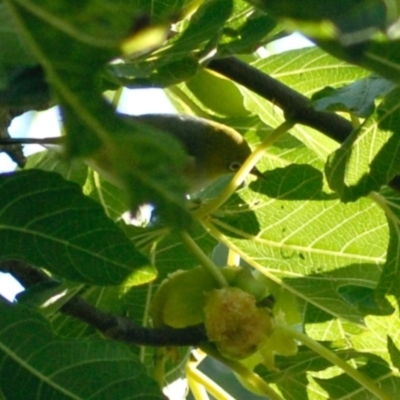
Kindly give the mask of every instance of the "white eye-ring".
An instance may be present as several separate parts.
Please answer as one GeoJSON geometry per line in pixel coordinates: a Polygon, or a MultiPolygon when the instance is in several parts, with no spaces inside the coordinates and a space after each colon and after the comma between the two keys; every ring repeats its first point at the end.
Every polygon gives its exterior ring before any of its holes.
{"type": "Polygon", "coordinates": [[[232,162],[229,166],[229,170],[233,172],[235,172],[239,170],[242,165],[240,162],[236,161],[232,162]]]}

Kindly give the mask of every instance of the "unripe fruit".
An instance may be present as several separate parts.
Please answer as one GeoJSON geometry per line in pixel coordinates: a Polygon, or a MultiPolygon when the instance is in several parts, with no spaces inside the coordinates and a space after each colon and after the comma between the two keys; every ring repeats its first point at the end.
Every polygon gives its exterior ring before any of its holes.
{"type": "MultiPolygon", "coordinates": [[[[153,319],[154,326],[158,326],[167,325],[176,328],[182,328],[202,323],[204,320],[204,309],[206,298],[206,294],[212,290],[218,288],[218,285],[210,274],[201,267],[195,267],[186,271],[180,270],[170,274],[168,278],[161,283],[153,299],[151,309],[151,315],[153,319]]],[[[257,302],[265,296],[265,288],[264,284],[257,281],[249,270],[238,267],[236,268],[227,267],[220,269],[229,285],[237,287],[254,296],[257,302]]]]}
{"type": "Polygon", "coordinates": [[[270,310],[266,308],[258,308],[256,305],[256,300],[254,296],[238,288],[232,287],[213,290],[207,294],[206,303],[204,310],[205,318],[204,322],[208,338],[212,342],[216,345],[220,353],[228,358],[235,359],[245,358],[256,352],[265,341],[273,329],[274,325],[270,310]]]}

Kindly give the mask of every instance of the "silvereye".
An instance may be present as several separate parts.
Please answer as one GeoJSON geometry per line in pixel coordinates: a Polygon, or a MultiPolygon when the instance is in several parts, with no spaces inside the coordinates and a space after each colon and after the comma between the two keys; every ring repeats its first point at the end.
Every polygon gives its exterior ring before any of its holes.
{"type": "MultiPolygon", "coordinates": [[[[183,171],[189,183],[188,193],[194,193],[200,191],[214,182],[220,177],[237,171],[251,153],[250,147],[240,134],[232,128],[222,124],[196,117],[171,114],[150,114],[138,116],[132,116],[120,114],[121,118],[130,121],[135,120],[144,124],[148,124],[173,136],[181,142],[188,156],[188,161],[183,171]]],[[[96,153],[92,160],[86,160],[88,164],[96,169],[109,180],[117,184],[119,183],[115,176],[112,163],[105,149],[96,153]]],[[[35,139],[11,139],[13,143],[63,144],[63,137],[35,139]]],[[[258,177],[262,177],[261,173],[254,167],[251,173],[258,177]]]]}
{"type": "MultiPolygon", "coordinates": [[[[143,123],[147,123],[176,137],[181,142],[189,157],[189,160],[184,170],[184,174],[189,182],[189,192],[192,193],[198,192],[211,184],[223,176],[237,171],[251,153],[250,147],[240,134],[232,128],[222,124],[196,117],[168,114],[148,114],[132,118],[134,118],[143,123]]],[[[255,167],[252,172],[255,176],[261,176],[260,172],[255,167]]]]}

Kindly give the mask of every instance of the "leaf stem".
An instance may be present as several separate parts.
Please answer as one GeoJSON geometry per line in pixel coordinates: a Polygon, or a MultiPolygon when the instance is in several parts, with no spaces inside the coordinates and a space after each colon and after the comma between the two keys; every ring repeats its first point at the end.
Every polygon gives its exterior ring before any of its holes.
{"type": "Polygon", "coordinates": [[[229,287],[228,283],[223,275],[220,270],[202,250],[192,238],[186,231],[182,231],[180,235],[183,243],[188,250],[197,258],[201,265],[214,279],[220,287],[229,287]]]}
{"type": "Polygon", "coordinates": [[[214,397],[219,400],[233,400],[235,399],[231,396],[211,379],[195,367],[189,362],[186,368],[186,375],[191,389],[197,400],[203,400],[209,397],[205,394],[204,396],[203,388],[214,397]]]}
{"type": "Polygon", "coordinates": [[[270,387],[260,376],[249,369],[238,361],[228,359],[224,357],[218,352],[209,344],[203,344],[200,348],[205,352],[225,365],[238,375],[247,383],[253,387],[259,392],[264,394],[271,400],[283,400],[281,396],[270,387]]]}
{"type": "Polygon", "coordinates": [[[218,197],[209,203],[206,204],[198,210],[196,210],[193,214],[195,218],[202,219],[222,206],[236,190],[255,166],[257,162],[261,159],[268,147],[287,132],[291,128],[294,126],[294,122],[290,121],[285,121],[269,134],[248,158],[223,191],[218,197]]]}
{"type": "Polygon", "coordinates": [[[355,369],[342,359],[330,350],[312,339],[303,333],[283,324],[279,324],[279,328],[283,330],[286,334],[299,341],[335,365],[339,367],[347,374],[369,391],[382,400],[393,400],[391,396],[380,388],[369,378],[355,369]]]}

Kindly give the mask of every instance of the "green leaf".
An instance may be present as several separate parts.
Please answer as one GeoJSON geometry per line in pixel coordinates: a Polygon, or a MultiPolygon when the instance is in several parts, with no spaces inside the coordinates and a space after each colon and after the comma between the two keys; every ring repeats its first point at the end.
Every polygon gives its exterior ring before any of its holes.
{"type": "Polygon", "coordinates": [[[235,84],[227,79],[224,79],[206,70],[203,70],[197,74],[185,84],[188,89],[203,106],[221,115],[239,118],[249,116],[249,111],[243,106],[243,96],[235,84]]]}
{"type": "Polygon", "coordinates": [[[136,356],[132,354],[127,346],[115,342],[96,339],[89,339],[82,341],[61,338],[56,336],[51,332],[48,322],[34,312],[21,307],[0,304],[0,338],[1,372],[0,387],[2,392],[7,399],[14,400],[26,398],[27,394],[31,397],[66,399],[85,399],[116,398],[135,399],[139,393],[147,399],[163,399],[157,384],[147,376],[144,368],[136,356]]]}
{"type": "Polygon", "coordinates": [[[249,0],[253,3],[268,11],[270,13],[280,18],[286,18],[291,20],[292,26],[297,23],[301,26],[307,27],[307,21],[320,35],[324,33],[323,26],[328,22],[336,28],[336,32],[331,27],[331,32],[338,34],[350,36],[355,42],[362,35],[369,37],[372,31],[376,31],[387,23],[386,16],[386,12],[384,3],[378,0],[360,0],[356,2],[349,0],[340,0],[333,2],[329,0],[305,0],[300,8],[296,0],[290,0],[283,2],[276,0],[249,0]],[[317,30],[318,24],[320,25],[319,30],[317,30]]]}
{"type": "Polygon", "coordinates": [[[196,48],[203,48],[209,44],[209,42],[218,37],[221,33],[221,25],[228,19],[232,12],[233,8],[233,4],[232,0],[211,0],[209,1],[205,1],[191,18],[188,26],[181,35],[175,42],[171,50],[167,50],[167,54],[171,51],[176,54],[179,53],[183,54],[188,51],[192,51],[196,48]]]}
{"type": "Polygon", "coordinates": [[[311,151],[299,145],[299,142],[288,135],[272,145],[259,167],[261,171],[267,168],[264,178],[250,184],[249,188],[238,192],[218,211],[218,218],[213,217],[213,225],[225,234],[224,244],[238,252],[244,260],[272,280],[302,299],[334,316],[361,323],[366,313],[343,299],[339,292],[339,288],[347,285],[358,285],[374,289],[380,277],[379,265],[383,265],[388,241],[387,225],[382,210],[368,199],[360,199],[357,203],[343,204],[327,190],[321,171],[322,166],[311,151]],[[308,165],[296,165],[300,160],[308,165]],[[364,254],[367,246],[368,253],[364,254]]]}
{"type": "Polygon", "coordinates": [[[332,189],[339,193],[341,199],[345,202],[354,201],[362,196],[368,195],[371,191],[378,190],[400,172],[400,166],[396,161],[400,155],[400,134],[399,127],[400,115],[398,97],[400,91],[396,89],[387,95],[377,110],[359,129],[355,130],[343,144],[330,157],[325,169],[328,181],[332,189]]]}
{"type": "MultiPolygon", "coordinates": [[[[379,385],[387,394],[393,398],[397,397],[397,388],[400,383],[400,379],[392,375],[390,367],[383,361],[377,357],[372,355],[365,355],[361,361],[366,364],[361,366],[358,369],[359,372],[369,377],[373,380],[379,380],[379,385]],[[365,357],[367,361],[365,363],[365,357]]],[[[345,374],[339,374],[341,375],[326,379],[314,378],[317,383],[328,393],[328,398],[340,398],[344,396],[352,396],[349,398],[357,398],[354,396],[365,399],[371,398],[371,394],[348,376],[345,374]]]]}
{"type": "MultiPolygon", "coordinates": [[[[331,366],[330,362],[325,359],[304,346],[300,346],[296,355],[287,357],[277,356],[275,358],[276,371],[267,371],[265,367],[261,365],[255,369],[266,381],[275,383],[285,396],[284,399],[293,399],[305,400],[309,398],[309,392],[320,392],[317,385],[313,384],[310,372],[319,372],[323,371],[331,366]]],[[[360,356],[355,350],[343,350],[336,353],[343,359],[351,359],[360,356]]]]}
{"type": "Polygon", "coordinates": [[[245,53],[253,53],[261,46],[265,44],[273,38],[281,29],[276,20],[252,7],[244,1],[240,0],[234,2],[234,8],[231,16],[224,25],[224,34],[218,47],[218,53],[221,55],[227,55],[245,53]]]}
{"type": "Polygon", "coordinates": [[[337,111],[348,112],[359,117],[366,118],[375,110],[375,100],[384,95],[395,87],[394,83],[378,76],[372,75],[366,78],[358,80],[351,84],[337,89],[329,87],[325,88],[319,92],[315,93],[312,98],[312,103],[315,109],[319,111],[327,110],[332,111],[337,111]]]}
{"type": "Polygon", "coordinates": [[[296,1],[292,0],[286,2],[257,0],[250,1],[278,18],[292,30],[298,30],[313,40],[316,44],[329,53],[348,62],[362,66],[388,79],[399,82],[400,63],[399,50],[400,42],[398,38],[396,22],[399,16],[399,11],[396,3],[390,1],[390,5],[380,0],[361,0],[356,2],[349,0],[343,0],[335,2],[329,1],[307,0],[301,9],[296,1]]]}
{"type": "Polygon", "coordinates": [[[5,4],[0,4],[0,48],[2,49],[0,57],[0,66],[10,65],[31,65],[36,63],[37,61],[32,54],[27,45],[24,41],[5,4]]]}
{"type": "Polygon", "coordinates": [[[389,352],[392,363],[396,368],[399,368],[400,364],[400,352],[393,341],[389,335],[388,338],[388,352],[389,352]]]}
{"type": "Polygon", "coordinates": [[[362,312],[367,314],[378,315],[389,315],[393,313],[394,309],[387,300],[384,302],[383,307],[378,303],[375,297],[375,293],[374,289],[366,287],[354,285],[346,285],[338,288],[338,292],[343,298],[347,303],[353,306],[358,309],[362,312]]]}
{"type": "Polygon", "coordinates": [[[1,259],[21,259],[33,265],[47,269],[53,273],[74,281],[102,285],[116,285],[124,282],[128,285],[137,285],[153,279],[156,273],[145,257],[135,249],[126,237],[105,215],[100,206],[83,195],[77,185],[64,180],[57,174],[36,170],[2,175],[0,179],[0,190],[2,194],[0,202],[0,228],[2,232],[1,251],[1,259]],[[25,250],[20,252],[22,242],[25,250]]]}

